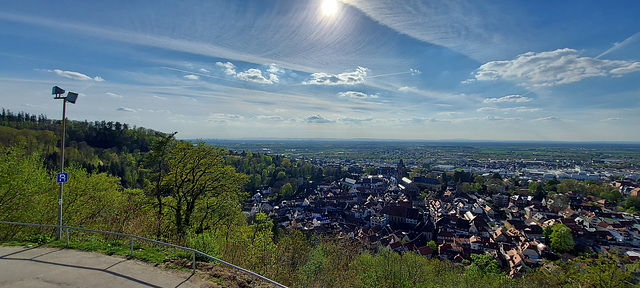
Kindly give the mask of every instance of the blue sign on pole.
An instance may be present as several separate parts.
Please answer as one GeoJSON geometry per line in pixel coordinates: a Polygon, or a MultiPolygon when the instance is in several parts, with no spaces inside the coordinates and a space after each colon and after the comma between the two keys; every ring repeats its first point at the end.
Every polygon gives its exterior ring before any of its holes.
{"type": "Polygon", "coordinates": [[[68,173],[64,172],[62,173],[58,173],[57,176],[57,183],[64,183],[68,182],[68,173]]]}

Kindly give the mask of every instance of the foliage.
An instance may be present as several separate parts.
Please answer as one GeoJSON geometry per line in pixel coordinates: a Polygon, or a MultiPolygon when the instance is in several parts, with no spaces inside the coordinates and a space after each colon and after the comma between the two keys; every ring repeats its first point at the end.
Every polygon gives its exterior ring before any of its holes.
{"type": "Polygon", "coordinates": [[[561,223],[557,222],[551,226],[547,226],[544,231],[544,235],[548,242],[551,249],[556,252],[561,253],[572,251],[574,246],[574,241],[571,233],[571,229],[561,223]]]}
{"type": "Polygon", "coordinates": [[[632,276],[631,272],[626,269],[622,259],[615,255],[604,256],[599,255],[595,257],[579,257],[569,261],[557,261],[547,265],[534,273],[530,273],[526,275],[524,280],[543,287],[600,287],[604,288],[609,287],[637,287],[630,283],[632,276]]]}
{"type": "MultiPolygon", "coordinates": [[[[35,154],[28,154],[24,146],[14,146],[0,149],[0,194],[0,221],[23,222],[42,224],[48,224],[53,222],[57,204],[56,198],[57,192],[55,183],[42,164],[42,159],[35,154]]],[[[0,238],[13,238],[24,228],[18,227],[11,227],[0,231],[0,238]]]]}
{"type": "Polygon", "coordinates": [[[497,276],[504,275],[500,270],[498,261],[496,260],[494,256],[487,254],[472,254],[471,257],[473,261],[472,262],[465,272],[465,274],[477,276],[492,275],[497,276]]]}
{"type": "Polygon", "coordinates": [[[167,173],[161,180],[160,185],[163,192],[165,207],[169,210],[170,224],[177,236],[184,236],[188,229],[193,227],[197,234],[213,228],[221,222],[225,221],[240,211],[239,203],[243,196],[241,190],[245,180],[244,175],[237,173],[231,166],[225,165],[224,156],[227,152],[223,149],[210,146],[203,143],[194,144],[187,142],[180,142],[171,151],[167,161],[167,173]]]}

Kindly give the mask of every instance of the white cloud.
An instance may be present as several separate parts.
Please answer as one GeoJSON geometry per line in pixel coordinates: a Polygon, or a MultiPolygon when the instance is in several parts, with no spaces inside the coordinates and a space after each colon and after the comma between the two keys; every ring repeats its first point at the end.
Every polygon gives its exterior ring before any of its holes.
{"type": "Polygon", "coordinates": [[[610,53],[627,46],[632,43],[640,40],[640,32],[639,32],[619,43],[615,43],[613,47],[604,52],[595,58],[599,58],[610,53]]]}
{"type": "Polygon", "coordinates": [[[318,114],[319,115],[316,115],[310,116],[304,119],[305,122],[312,123],[333,123],[336,121],[329,120],[318,114]]]}
{"type": "Polygon", "coordinates": [[[408,92],[416,90],[416,88],[414,87],[407,86],[403,86],[398,89],[398,90],[402,92],[408,92]]]}
{"type": "Polygon", "coordinates": [[[84,74],[77,72],[69,71],[65,71],[57,69],[53,69],[55,70],[45,70],[49,72],[53,72],[60,76],[71,79],[83,81],[89,81],[102,82],[105,80],[99,76],[97,76],[93,78],[84,74]]]}
{"type": "Polygon", "coordinates": [[[120,95],[114,93],[108,92],[105,94],[113,98],[124,98],[122,97],[124,96],[120,95]]]}
{"type": "Polygon", "coordinates": [[[566,48],[541,53],[529,52],[519,55],[514,60],[500,61],[492,61],[484,64],[477,69],[475,79],[484,81],[501,79],[529,84],[536,86],[550,86],[578,82],[586,78],[592,77],[617,75],[640,71],[640,62],[623,61],[601,60],[596,58],[586,57],[579,57],[579,51],[572,49],[566,48]]]}
{"type": "Polygon", "coordinates": [[[216,66],[217,65],[226,69],[223,71],[228,75],[235,75],[236,73],[235,69],[235,65],[230,62],[223,63],[221,62],[216,62],[216,66]]]}
{"type": "Polygon", "coordinates": [[[531,101],[531,98],[526,97],[519,95],[509,95],[504,97],[496,98],[488,98],[483,101],[483,103],[493,103],[512,102],[516,102],[518,103],[523,102],[527,102],[531,101]]]}
{"type": "Polygon", "coordinates": [[[491,121],[517,121],[522,120],[522,118],[516,117],[509,117],[511,118],[497,116],[491,115],[487,115],[485,119],[491,121]]]}
{"type": "Polygon", "coordinates": [[[275,115],[258,115],[257,114],[256,119],[261,120],[277,121],[281,121],[285,120],[283,117],[275,115]]]}
{"type": "Polygon", "coordinates": [[[284,73],[284,69],[283,69],[279,67],[274,63],[272,64],[270,64],[269,69],[268,67],[267,71],[273,74],[280,74],[284,73]]]}
{"type": "Polygon", "coordinates": [[[269,74],[269,78],[265,78],[262,74],[262,70],[252,68],[247,70],[246,71],[237,73],[235,77],[245,81],[250,82],[265,84],[271,84],[279,82],[279,80],[278,76],[274,74],[269,74]]]}
{"type": "Polygon", "coordinates": [[[137,110],[132,108],[125,107],[121,107],[117,109],[117,111],[128,112],[137,112],[137,110]]]}
{"type": "Polygon", "coordinates": [[[609,118],[603,119],[600,121],[605,122],[618,121],[621,119],[616,117],[615,117],[611,117],[609,118]]]}
{"type": "Polygon", "coordinates": [[[423,73],[419,70],[417,69],[410,69],[411,74],[414,75],[419,75],[423,73]]]}
{"type": "Polygon", "coordinates": [[[518,107],[500,108],[498,107],[483,107],[476,110],[476,111],[480,112],[493,111],[498,111],[507,112],[511,111],[522,112],[537,112],[543,110],[540,108],[518,107]]]}
{"type": "Polygon", "coordinates": [[[559,120],[559,118],[555,116],[547,116],[549,117],[544,117],[531,120],[533,121],[552,121],[559,120]]]}
{"type": "Polygon", "coordinates": [[[343,118],[339,118],[338,120],[342,122],[355,123],[369,122],[373,120],[373,118],[357,118],[345,117],[343,118]]]}
{"type": "Polygon", "coordinates": [[[198,80],[199,78],[198,76],[193,74],[191,74],[183,76],[184,78],[192,80],[198,80]]]}
{"type": "Polygon", "coordinates": [[[461,114],[461,112],[458,112],[450,111],[448,112],[441,112],[437,113],[437,115],[454,116],[456,116],[461,114]]]}
{"type": "Polygon", "coordinates": [[[162,100],[166,100],[167,98],[156,95],[151,96],[156,99],[162,100]]]}
{"type": "Polygon", "coordinates": [[[462,81],[459,83],[464,84],[473,83],[475,80],[476,79],[467,79],[462,81]]]}
{"type": "Polygon", "coordinates": [[[204,73],[210,73],[210,71],[206,69],[202,68],[198,70],[201,72],[204,73]]]}
{"type": "Polygon", "coordinates": [[[634,62],[634,63],[625,67],[616,68],[611,70],[610,72],[613,74],[625,74],[640,71],[640,62],[634,62]]]}
{"type": "Polygon", "coordinates": [[[358,99],[376,98],[380,97],[377,94],[373,95],[369,95],[362,92],[354,91],[347,91],[345,92],[340,92],[339,91],[338,96],[343,97],[358,99]]]}
{"type": "Polygon", "coordinates": [[[217,123],[225,122],[229,122],[235,120],[240,120],[244,118],[245,117],[235,114],[214,113],[210,113],[210,114],[207,120],[209,122],[219,122],[217,123]]]}
{"type": "Polygon", "coordinates": [[[305,84],[328,85],[354,85],[359,84],[364,82],[366,77],[369,70],[368,68],[359,67],[353,72],[347,72],[335,75],[335,74],[324,73],[322,72],[310,74],[312,79],[302,83],[305,84]]]}

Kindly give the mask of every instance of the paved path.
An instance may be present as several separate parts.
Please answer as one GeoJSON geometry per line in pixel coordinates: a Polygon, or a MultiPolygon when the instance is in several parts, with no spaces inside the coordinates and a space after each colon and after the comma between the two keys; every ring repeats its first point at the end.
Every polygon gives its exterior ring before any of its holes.
{"type": "Polygon", "coordinates": [[[0,287],[149,287],[211,287],[205,281],[189,272],[181,271],[167,271],[142,262],[121,257],[104,255],[96,253],[57,248],[0,247],[0,287]]]}

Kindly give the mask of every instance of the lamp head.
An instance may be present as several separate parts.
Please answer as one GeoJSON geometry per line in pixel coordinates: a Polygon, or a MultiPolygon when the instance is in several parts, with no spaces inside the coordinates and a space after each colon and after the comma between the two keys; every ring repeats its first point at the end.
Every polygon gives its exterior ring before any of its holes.
{"type": "Polygon", "coordinates": [[[66,96],[65,100],[73,104],[75,104],[76,101],[78,96],[78,93],[72,92],[68,92],[67,96],[66,96]]]}
{"type": "Polygon", "coordinates": [[[54,86],[52,89],[52,95],[57,95],[59,98],[59,95],[61,95],[65,93],[65,90],[57,86],[54,86]]]}

